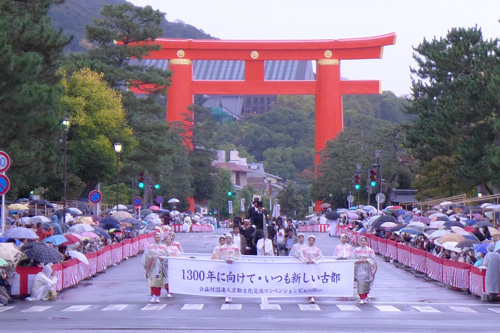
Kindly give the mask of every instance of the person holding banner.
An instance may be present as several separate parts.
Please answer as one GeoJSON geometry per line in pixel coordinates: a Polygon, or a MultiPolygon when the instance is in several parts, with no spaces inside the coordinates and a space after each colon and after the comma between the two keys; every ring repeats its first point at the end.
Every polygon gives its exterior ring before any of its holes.
{"type": "Polygon", "coordinates": [[[147,284],[150,288],[152,297],[150,301],[152,303],[158,303],[160,302],[159,298],[161,294],[161,288],[164,287],[164,278],[166,275],[166,270],[167,258],[169,255],[168,249],[166,245],[160,243],[161,239],[161,235],[159,232],[154,234],[154,243],[148,246],[145,250],[141,259],[141,263],[146,271],[147,284]]]}
{"type": "Polygon", "coordinates": [[[183,250],[179,242],[175,241],[175,234],[174,232],[170,232],[169,236],[171,237],[172,241],[172,245],[178,248],[180,253],[183,253],[183,250]]]}
{"type": "Polygon", "coordinates": [[[353,259],[357,260],[355,261],[355,279],[357,283],[357,291],[360,298],[359,304],[366,304],[367,300],[368,293],[370,292],[373,282],[374,276],[376,270],[375,261],[375,255],[373,250],[367,246],[368,242],[366,237],[362,236],[359,241],[361,245],[353,251],[353,259]]]}
{"type": "Polygon", "coordinates": [[[219,259],[220,251],[221,247],[225,244],[225,235],[221,235],[219,238],[219,244],[215,246],[215,247],[212,253],[212,258],[210,259],[219,259]]]}
{"type": "Polygon", "coordinates": [[[258,229],[255,234],[254,241],[256,241],[255,244],[257,251],[257,255],[260,256],[274,256],[274,248],[272,240],[267,238],[265,234],[260,230],[258,229]]]}
{"type": "Polygon", "coordinates": [[[306,247],[307,245],[305,242],[305,238],[303,234],[301,233],[300,232],[297,238],[298,238],[298,243],[293,244],[293,245],[290,251],[289,252],[289,256],[294,256],[299,260],[302,249],[306,247]]]}
{"type": "MultiPolygon", "coordinates": [[[[237,260],[241,258],[241,254],[239,248],[239,247],[232,243],[232,238],[231,234],[225,234],[225,238],[226,242],[225,244],[221,246],[219,253],[219,259],[225,260],[228,264],[232,264],[235,260],[237,260]]],[[[233,298],[229,297],[225,297],[225,303],[231,303],[233,298]]]]}
{"type": "MultiPolygon", "coordinates": [[[[179,249],[175,246],[172,244],[173,240],[171,236],[170,235],[165,238],[165,244],[166,242],[167,249],[169,256],[173,257],[177,257],[181,254],[180,253],[179,249]]],[[[169,291],[168,282],[168,260],[167,260],[165,261],[164,262],[164,285],[165,289],[167,292],[167,297],[171,297],[171,295],[169,291]]]]}
{"type": "Polygon", "coordinates": [[[334,256],[338,259],[350,259],[352,256],[353,249],[351,245],[348,242],[348,238],[346,234],[342,234],[341,237],[341,244],[337,245],[335,251],[334,256]]]}
{"type": "MultiPolygon", "coordinates": [[[[321,250],[317,247],[315,245],[315,236],[311,234],[308,238],[308,245],[303,248],[301,250],[299,259],[307,264],[314,264],[319,262],[323,259],[321,250]]],[[[309,297],[310,304],[311,303],[315,303],[315,298],[313,297],[309,297]]]]}

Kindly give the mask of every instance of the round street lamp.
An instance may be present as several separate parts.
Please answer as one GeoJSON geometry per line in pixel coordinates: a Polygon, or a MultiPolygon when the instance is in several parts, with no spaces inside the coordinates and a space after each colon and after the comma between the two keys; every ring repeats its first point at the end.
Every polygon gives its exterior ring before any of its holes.
{"type": "Polygon", "coordinates": [[[114,149],[116,153],[116,168],[117,166],[116,173],[116,208],[118,211],[119,199],[119,154],[121,153],[122,147],[121,143],[117,142],[115,143],[114,144],[114,149]]]}

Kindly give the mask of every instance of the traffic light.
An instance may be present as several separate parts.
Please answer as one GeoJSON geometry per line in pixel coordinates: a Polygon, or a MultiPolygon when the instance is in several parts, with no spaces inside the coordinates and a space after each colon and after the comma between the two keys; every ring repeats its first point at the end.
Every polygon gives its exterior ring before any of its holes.
{"type": "Polygon", "coordinates": [[[373,187],[375,187],[377,184],[376,180],[377,178],[376,166],[374,166],[370,171],[370,185],[373,187]]]}
{"type": "Polygon", "coordinates": [[[228,192],[228,196],[231,197],[237,193],[230,191],[228,191],[228,192]]]}
{"type": "Polygon", "coordinates": [[[354,180],[354,186],[356,190],[359,190],[360,188],[360,175],[357,173],[353,176],[354,180]]]}
{"type": "Polygon", "coordinates": [[[145,185],[144,184],[144,172],[140,172],[138,179],[138,187],[141,189],[143,189],[145,185]]]}
{"type": "Polygon", "coordinates": [[[160,189],[160,185],[159,184],[155,184],[155,186],[154,186],[156,190],[159,190],[160,189]]]}

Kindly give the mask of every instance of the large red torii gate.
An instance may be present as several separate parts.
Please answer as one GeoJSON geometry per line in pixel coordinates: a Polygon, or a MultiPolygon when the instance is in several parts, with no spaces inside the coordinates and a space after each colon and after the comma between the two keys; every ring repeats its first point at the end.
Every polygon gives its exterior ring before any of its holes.
{"type": "Polygon", "coordinates": [[[327,140],[332,140],[343,128],[342,94],[379,94],[381,90],[379,80],[370,80],[354,81],[341,79],[340,66],[341,60],[370,59],[382,58],[383,46],[395,44],[396,33],[364,38],[328,40],[281,40],[277,41],[207,40],[157,39],[149,43],[162,46],[160,50],[152,52],[143,58],[150,59],[169,59],[169,68],[172,72],[172,83],[168,90],[167,109],[166,118],[168,122],[186,122],[187,107],[193,103],[193,95],[199,94],[236,95],[316,95],[315,128],[315,166],[317,170],[321,151],[326,145],[327,140]],[[316,81],[274,81],[264,79],[264,64],[265,60],[316,60],[316,81]],[[244,60],[245,80],[193,80],[193,60],[244,60]]]}

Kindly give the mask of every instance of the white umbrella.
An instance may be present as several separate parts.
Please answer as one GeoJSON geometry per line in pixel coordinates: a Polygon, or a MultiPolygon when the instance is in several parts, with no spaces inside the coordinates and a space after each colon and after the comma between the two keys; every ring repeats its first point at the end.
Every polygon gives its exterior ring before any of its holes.
{"type": "Polygon", "coordinates": [[[49,223],[50,221],[50,219],[48,217],[44,216],[36,216],[32,217],[31,220],[30,220],[32,224],[35,224],[39,222],[43,224],[44,223],[49,223]]]}
{"type": "Polygon", "coordinates": [[[385,223],[381,224],[381,227],[384,228],[394,227],[398,225],[397,223],[391,222],[383,222],[385,223]]]}
{"type": "Polygon", "coordinates": [[[462,228],[457,226],[452,226],[451,229],[453,232],[458,234],[465,235],[469,235],[471,234],[462,228]]]}
{"type": "Polygon", "coordinates": [[[437,230],[428,235],[429,240],[430,239],[433,239],[438,238],[446,234],[451,233],[447,230],[437,230]]]}
{"type": "Polygon", "coordinates": [[[407,225],[407,228],[417,229],[419,230],[423,230],[428,226],[423,223],[424,222],[415,221],[417,222],[412,222],[407,225]]]}
{"type": "Polygon", "coordinates": [[[36,233],[29,229],[22,227],[15,227],[10,229],[9,229],[4,232],[3,237],[15,238],[20,239],[38,239],[39,237],[36,233]]]}
{"type": "Polygon", "coordinates": [[[432,219],[436,217],[444,217],[448,218],[449,217],[445,214],[441,213],[437,212],[439,213],[434,213],[428,216],[431,220],[432,219]]]}
{"type": "Polygon", "coordinates": [[[80,252],[76,251],[68,251],[68,255],[72,257],[72,258],[76,258],[80,261],[88,265],[89,264],[88,260],[84,254],[80,252]]]}
{"type": "Polygon", "coordinates": [[[438,229],[442,227],[446,223],[443,221],[432,221],[431,223],[430,221],[429,228],[438,229]]]}
{"type": "Polygon", "coordinates": [[[111,209],[116,210],[127,210],[128,208],[124,205],[118,204],[116,207],[116,205],[111,209]]]}
{"type": "Polygon", "coordinates": [[[180,203],[180,201],[179,200],[175,198],[170,198],[172,199],[168,200],[168,203],[180,203]]]}
{"type": "Polygon", "coordinates": [[[453,242],[449,241],[451,242],[446,242],[440,245],[444,248],[444,249],[452,251],[459,250],[455,252],[461,252],[461,249],[456,248],[456,244],[457,246],[458,242],[453,242]]]}
{"type": "Polygon", "coordinates": [[[77,224],[69,228],[67,232],[70,233],[81,233],[94,230],[94,228],[87,224],[83,224],[77,224]]]}

